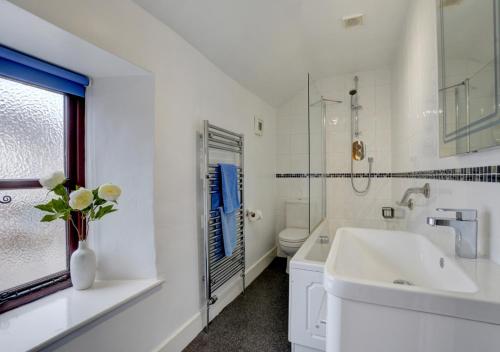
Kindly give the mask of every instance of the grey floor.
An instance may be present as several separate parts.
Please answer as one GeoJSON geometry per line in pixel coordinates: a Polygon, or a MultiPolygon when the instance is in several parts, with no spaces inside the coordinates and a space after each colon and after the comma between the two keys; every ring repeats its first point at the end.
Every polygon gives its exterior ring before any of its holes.
{"type": "Polygon", "coordinates": [[[202,332],[198,335],[184,351],[189,352],[195,352],[242,351],[248,352],[259,351],[277,351],[291,351],[287,336],[288,320],[288,276],[285,272],[286,260],[282,258],[276,258],[271,264],[247,289],[244,295],[240,295],[229,305],[210,323],[208,335],[202,332]]]}

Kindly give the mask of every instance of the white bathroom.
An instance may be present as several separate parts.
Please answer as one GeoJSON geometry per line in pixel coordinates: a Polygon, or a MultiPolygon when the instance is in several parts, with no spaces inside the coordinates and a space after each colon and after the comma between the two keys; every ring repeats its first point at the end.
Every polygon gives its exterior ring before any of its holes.
{"type": "Polygon", "coordinates": [[[500,0],[183,0],[0,0],[0,351],[145,352],[291,351],[296,352],[495,352],[500,350],[500,37],[500,0]]]}

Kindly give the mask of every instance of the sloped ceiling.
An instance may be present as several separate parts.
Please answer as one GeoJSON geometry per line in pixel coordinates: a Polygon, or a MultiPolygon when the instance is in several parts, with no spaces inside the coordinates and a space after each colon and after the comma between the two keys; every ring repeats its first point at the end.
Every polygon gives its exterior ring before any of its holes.
{"type": "Polygon", "coordinates": [[[275,107],[280,105],[306,85],[306,75],[309,71],[316,78],[337,74],[375,68],[391,64],[405,19],[410,0],[200,0],[133,0],[138,4],[174,30],[207,57],[222,70],[245,87],[275,107]],[[346,29],[343,25],[342,16],[364,13],[364,22],[363,26],[346,29]]]}

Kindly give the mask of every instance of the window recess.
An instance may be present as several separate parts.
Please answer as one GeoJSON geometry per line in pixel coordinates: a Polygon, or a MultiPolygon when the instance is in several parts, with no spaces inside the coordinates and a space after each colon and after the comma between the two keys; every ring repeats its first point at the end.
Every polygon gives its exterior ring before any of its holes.
{"type": "Polygon", "coordinates": [[[66,185],[73,190],[76,184],[85,185],[85,153],[84,149],[85,129],[85,92],[90,80],[85,76],[0,45],[0,313],[70,286],[69,257],[77,244],[77,238],[74,230],[64,222],[40,223],[42,214],[32,206],[44,201],[48,195],[46,190],[42,189],[38,181],[40,177],[57,170],[64,170],[67,178],[66,185]]]}

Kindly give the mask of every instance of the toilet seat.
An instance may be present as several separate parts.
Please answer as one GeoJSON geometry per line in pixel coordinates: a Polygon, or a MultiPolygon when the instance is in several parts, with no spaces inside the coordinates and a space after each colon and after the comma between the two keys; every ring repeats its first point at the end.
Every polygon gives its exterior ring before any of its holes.
{"type": "Polygon", "coordinates": [[[286,228],[279,233],[279,238],[280,242],[288,246],[299,246],[305,241],[309,234],[307,230],[306,229],[294,228],[286,228]]]}

